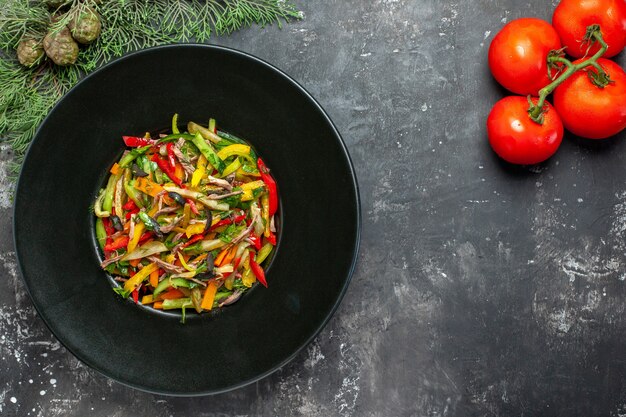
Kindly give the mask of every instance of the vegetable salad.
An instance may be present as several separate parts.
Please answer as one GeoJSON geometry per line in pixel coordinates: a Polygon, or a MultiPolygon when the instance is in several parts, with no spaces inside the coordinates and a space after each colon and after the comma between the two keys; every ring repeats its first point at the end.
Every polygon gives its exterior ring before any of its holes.
{"type": "Polygon", "coordinates": [[[120,284],[113,290],[125,298],[130,297],[137,303],[164,310],[181,309],[184,323],[186,308],[193,308],[199,313],[232,304],[256,282],[268,286],[263,266],[276,246],[276,214],[279,204],[276,184],[267,167],[246,142],[234,136],[216,129],[215,121],[211,118],[208,128],[189,121],[186,132],[179,132],[177,118],[174,114],[170,134],[161,134],[159,138],[124,136],[123,141],[128,148],[111,169],[105,188],[101,189],[94,205],[96,236],[105,257],[101,265],[120,284]]]}

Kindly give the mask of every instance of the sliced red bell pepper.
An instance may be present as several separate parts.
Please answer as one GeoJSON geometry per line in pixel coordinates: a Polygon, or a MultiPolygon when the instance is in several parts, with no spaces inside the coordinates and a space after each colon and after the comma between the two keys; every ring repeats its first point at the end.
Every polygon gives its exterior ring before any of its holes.
{"type": "Polygon", "coordinates": [[[269,202],[269,217],[273,216],[276,212],[278,207],[278,199],[277,186],[275,181],[271,175],[269,174],[269,170],[264,163],[261,158],[258,158],[257,163],[258,169],[260,173],[262,179],[266,186],[268,190],[269,202]]]}
{"type": "Polygon", "coordinates": [[[180,178],[176,177],[174,170],[170,167],[166,161],[158,156],[158,154],[154,154],[151,159],[152,161],[156,162],[159,168],[176,184],[182,188],[185,188],[180,178]]]}
{"type": "Polygon", "coordinates": [[[111,218],[103,218],[103,223],[105,230],[107,238],[106,239],[106,244],[110,244],[112,241],[111,234],[112,236],[115,232],[114,228],[110,219],[111,218]]]}
{"type": "Polygon", "coordinates": [[[192,236],[188,241],[181,245],[181,249],[191,245],[203,239],[205,235],[201,234],[197,234],[197,235],[192,236]]]}
{"type": "Polygon", "coordinates": [[[200,213],[198,209],[197,206],[193,200],[188,198],[186,201],[188,203],[193,214],[197,215],[201,214],[200,213]]]}
{"type": "Polygon", "coordinates": [[[153,144],[155,142],[154,140],[141,137],[127,136],[122,136],[123,139],[126,146],[131,147],[141,147],[153,144]]]}
{"type": "Polygon", "coordinates": [[[135,303],[137,304],[138,302],[139,294],[137,289],[134,289],[132,292],[132,297],[135,303]]]}
{"type": "Polygon", "coordinates": [[[105,251],[109,251],[111,252],[121,248],[127,247],[129,240],[128,236],[120,236],[120,237],[116,239],[110,243],[107,243],[104,248],[105,251]]]}
{"type": "Polygon", "coordinates": [[[136,208],[126,213],[125,217],[128,221],[132,216],[133,214],[137,214],[140,210],[137,206],[136,208]]]}
{"type": "Polygon", "coordinates": [[[254,257],[255,257],[254,252],[250,251],[250,267],[255,276],[260,283],[267,288],[268,286],[263,268],[261,267],[255,262],[254,257]]]}
{"type": "Polygon", "coordinates": [[[216,223],[215,225],[211,226],[210,230],[213,230],[220,227],[225,225],[229,225],[233,223],[238,223],[242,221],[246,218],[246,214],[242,214],[237,216],[233,218],[229,218],[231,217],[222,220],[216,223]]]}
{"type": "Polygon", "coordinates": [[[174,171],[176,167],[176,157],[174,153],[174,145],[172,142],[168,142],[166,146],[169,167],[174,171]]]}
{"type": "Polygon", "coordinates": [[[146,242],[151,239],[154,235],[155,234],[151,231],[148,231],[141,235],[141,236],[138,242],[138,245],[142,244],[146,242]]]}
{"type": "Polygon", "coordinates": [[[137,209],[139,209],[134,201],[135,200],[129,199],[126,204],[125,204],[121,207],[126,211],[131,211],[137,209]]]}
{"type": "Polygon", "coordinates": [[[276,246],[276,241],[277,243],[276,236],[273,232],[270,231],[270,235],[267,237],[267,241],[274,246],[276,246]]]}
{"type": "Polygon", "coordinates": [[[253,245],[257,251],[261,249],[262,245],[261,238],[253,233],[251,233],[248,238],[253,244],[253,245]]]}

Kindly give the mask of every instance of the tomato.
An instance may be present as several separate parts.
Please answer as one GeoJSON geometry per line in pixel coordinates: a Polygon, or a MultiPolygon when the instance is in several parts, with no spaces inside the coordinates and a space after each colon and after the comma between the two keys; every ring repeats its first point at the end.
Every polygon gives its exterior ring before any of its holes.
{"type": "MultiPolygon", "coordinates": [[[[531,120],[528,114],[529,103],[526,97],[516,96],[510,96],[502,99],[495,104],[491,111],[487,120],[487,127],[489,142],[494,151],[505,161],[516,164],[535,164],[546,160],[556,152],[563,138],[563,125],[559,116],[552,106],[546,101],[543,125],[531,120]]],[[[533,103],[537,104],[537,98],[533,98],[533,103]]]]}
{"type": "Polygon", "coordinates": [[[615,135],[626,128],[626,74],[621,66],[610,60],[601,58],[597,61],[605,70],[614,82],[609,84],[605,88],[600,88],[592,84],[587,75],[587,71],[597,72],[596,68],[590,67],[578,71],[556,88],[553,98],[554,106],[561,117],[566,129],[579,136],[592,139],[600,139],[615,135]]]}
{"type": "MultiPolygon", "coordinates": [[[[581,42],[586,32],[587,27],[594,24],[600,25],[603,38],[609,46],[604,56],[609,57],[617,55],[626,45],[626,2],[622,0],[562,0],[554,11],[552,22],[561,39],[563,45],[567,47],[566,53],[577,58],[584,56],[588,45],[581,42]]],[[[600,47],[596,42],[589,52],[589,56],[594,55],[600,47]]]]}
{"type": "Polygon", "coordinates": [[[560,40],[556,31],[548,22],[535,18],[520,18],[512,21],[503,27],[493,39],[489,49],[489,66],[493,75],[498,82],[507,89],[516,94],[537,96],[539,90],[552,81],[548,78],[547,57],[551,50],[557,50],[561,48],[560,40]]]}

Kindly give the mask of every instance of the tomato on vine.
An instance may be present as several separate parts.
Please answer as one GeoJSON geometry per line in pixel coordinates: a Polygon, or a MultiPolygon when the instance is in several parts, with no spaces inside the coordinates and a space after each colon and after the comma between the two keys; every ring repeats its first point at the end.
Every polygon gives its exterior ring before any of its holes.
{"type": "Polygon", "coordinates": [[[551,81],[548,75],[547,57],[552,50],[558,50],[562,47],[559,37],[555,29],[546,21],[535,18],[522,18],[511,21],[501,29],[492,41],[489,50],[489,67],[494,77],[502,86],[516,94],[537,96],[539,90],[551,81]]]}
{"type": "Polygon", "coordinates": [[[554,12],[552,23],[566,49],[567,54],[576,58],[594,54],[600,49],[600,45],[596,43],[590,46],[588,42],[580,42],[585,36],[588,27],[592,25],[600,25],[602,36],[608,47],[604,56],[612,57],[618,54],[626,45],[626,2],[622,0],[561,0],[554,12]]]}
{"type": "MultiPolygon", "coordinates": [[[[556,88],[553,98],[554,106],[561,117],[565,128],[576,135],[591,139],[603,139],[614,135],[626,129],[626,74],[619,64],[607,59],[599,58],[596,63],[605,73],[600,73],[597,67],[593,65],[577,71],[556,88]]],[[[582,60],[578,60],[573,63],[578,64],[582,60]]]]}
{"type": "MultiPolygon", "coordinates": [[[[546,102],[543,107],[542,120],[541,124],[534,121],[529,117],[529,98],[518,96],[510,96],[502,99],[495,104],[490,113],[487,120],[487,129],[489,141],[492,148],[501,158],[510,163],[526,165],[539,163],[545,161],[556,152],[563,138],[563,125],[559,116],[552,106],[546,102]]],[[[536,105],[538,100],[534,97],[531,104],[536,105]]]]}

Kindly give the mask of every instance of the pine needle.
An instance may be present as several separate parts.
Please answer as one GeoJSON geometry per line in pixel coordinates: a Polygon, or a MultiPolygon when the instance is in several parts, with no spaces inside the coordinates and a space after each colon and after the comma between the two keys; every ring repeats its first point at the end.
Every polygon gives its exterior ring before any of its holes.
{"type": "Polygon", "coordinates": [[[283,22],[302,18],[290,0],[108,0],[97,4],[92,0],[69,0],[66,7],[57,11],[56,22],[51,23],[51,16],[43,0],[4,0],[0,14],[0,140],[11,144],[15,153],[11,174],[13,178],[17,176],[26,151],[38,127],[55,103],[85,75],[112,59],[138,49],[159,45],[192,41],[205,42],[212,36],[229,34],[236,30],[256,24],[262,26],[277,24],[280,28],[283,22]],[[17,61],[15,49],[23,37],[42,39],[48,30],[58,30],[87,7],[95,9],[101,15],[102,31],[100,37],[91,45],[81,48],[77,62],[70,67],[57,67],[47,60],[35,68],[25,68],[17,61]]]}

